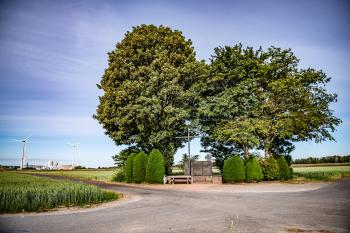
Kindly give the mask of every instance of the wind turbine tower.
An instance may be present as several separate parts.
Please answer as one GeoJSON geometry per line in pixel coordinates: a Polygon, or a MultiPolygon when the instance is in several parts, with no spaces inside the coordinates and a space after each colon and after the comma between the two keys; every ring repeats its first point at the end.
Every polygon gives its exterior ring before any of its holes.
{"type": "Polygon", "coordinates": [[[27,161],[26,150],[26,142],[27,144],[29,137],[30,139],[30,136],[26,138],[21,140],[17,140],[17,141],[22,142],[22,152],[21,165],[21,169],[25,168],[27,164],[28,159],[27,161]]]}
{"type": "Polygon", "coordinates": [[[69,144],[72,148],[73,151],[72,156],[72,163],[71,164],[73,170],[74,168],[74,160],[76,148],[78,144],[74,143],[76,144],[73,144],[69,143],[69,144]]]}

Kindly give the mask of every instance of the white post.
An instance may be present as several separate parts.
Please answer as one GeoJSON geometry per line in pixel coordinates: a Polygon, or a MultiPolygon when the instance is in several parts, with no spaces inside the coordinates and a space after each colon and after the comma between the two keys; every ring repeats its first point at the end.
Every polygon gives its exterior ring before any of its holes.
{"type": "Polygon", "coordinates": [[[73,147],[72,162],[72,171],[74,168],[74,163],[75,149],[76,145],[75,144],[71,147],[73,147]]]}

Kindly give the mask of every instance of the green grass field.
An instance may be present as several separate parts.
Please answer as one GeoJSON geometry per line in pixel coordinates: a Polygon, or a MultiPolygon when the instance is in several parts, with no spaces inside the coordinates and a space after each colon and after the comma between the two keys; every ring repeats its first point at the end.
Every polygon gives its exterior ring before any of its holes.
{"type": "Polygon", "coordinates": [[[296,179],[317,180],[325,180],[325,181],[338,179],[341,178],[350,176],[350,166],[316,166],[312,167],[293,167],[294,174],[294,178],[296,179]]]}
{"type": "Polygon", "coordinates": [[[111,181],[113,172],[115,170],[104,170],[100,169],[96,170],[86,169],[83,169],[79,170],[60,170],[42,171],[38,170],[30,171],[22,171],[22,173],[31,174],[40,174],[49,175],[62,176],[70,178],[75,178],[83,180],[105,181],[111,181]]]}
{"type": "Polygon", "coordinates": [[[93,204],[118,199],[118,194],[109,191],[105,191],[96,186],[81,184],[65,181],[52,179],[44,177],[36,177],[31,175],[11,172],[0,172],[0,213],[13,213],[25,211],[27,212],[42,211],[63,206],[67,207],[76,206],[83,206],[89,204],[93,204]]]}

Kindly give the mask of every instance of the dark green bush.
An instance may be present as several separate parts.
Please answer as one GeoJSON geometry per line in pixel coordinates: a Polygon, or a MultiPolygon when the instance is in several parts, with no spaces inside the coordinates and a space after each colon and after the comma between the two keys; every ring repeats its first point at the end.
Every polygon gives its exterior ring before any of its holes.
{"type": "Polygon", "coordinates": [[[256,157],[251,157],[246,163],[246,180],[247,182],[256,181],[260,181],[263,179],[263,175],[259,162],[256,157]]]}
{"type": "Polygon", "coordinates": [[[146,168],[146,182],[151,183],[163,183],[163,178],[165,173],[165,169],[164,158],[162,154],[159,150],[155,149],[153,149],[150,154],[148,158],[148,160],[146,168]]]}
{"type": "Polygon", "coordinates": [[[268,157],[270,158],[260,160],[260,165],[264,176],[264,180],[274,180],[279,179],[279,169],[278,164],[276,160],[273,156],[268,157]]]}
{"type": "Polygon", "coordinates": [[[140,183],[145,181],[146,175],[146,167],[148,159],[148,156],[143,152],[139,152],[134,159],[133,164],[133,181],[136,183],[140,183]]]}
{"type": "Polygon", "coordinates": [[[293,179],[293,176],[294,172],[292,167],[289,167],[290,177],[290,179],[293,179]]]}
{"type": "Polygon", "coordinates": [[[135,153],[131,153],[128,157],[126,161],[125,168],[125,176],[126,182],[131,183],[133,182],[133,164],[134,158],[135,158],[137,154],[135,153]]]}
{"type": "Polygon", "coordinates": [[[232,156],[225,160],[223,170],[223,178],[225,182],[236,182],[243,181],[245,178],[245,168],[243,160],[238,156],[232,156]]]}
{"type": "Polygon", "coordinates": [[[126,180],[125,173],[124,169],[117,169],[113,172],[112,177],[112,181],[123,182],[127,181],[126,180]]]}
{"type": "Polygon", "coordinates": [[[288,165],[284,157],[285,156],[280,156],[277,161],[279,169],[279,179],[283,180],[287,180],[290,179],[290,173],[288,165]]]}

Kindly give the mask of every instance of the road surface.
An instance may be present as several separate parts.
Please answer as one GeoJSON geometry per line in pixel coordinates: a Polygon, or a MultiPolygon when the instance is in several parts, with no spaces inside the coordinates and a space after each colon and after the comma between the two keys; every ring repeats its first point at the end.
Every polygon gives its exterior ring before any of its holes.
{"type": "Polygon", "coordinates": [[[221,192],[207,191],[178,190],[173,188],[166,190],[141,187],[130,187],[94,182],[99,186],[125,193],[128,198],[106,206],[77,211],[61,211],[54,213],[4,215],[0,216],[0,232],[14,232],[62,233],[75,232],[90,233],[133,232],[137,233],[144,232],[228,232],[324,232],[350,232],[350,179],[344,179],[325,186],[319,189],[310,191],[275,192],[229,192],[230,186],[223,186],[224,188],[221,192]]]}

